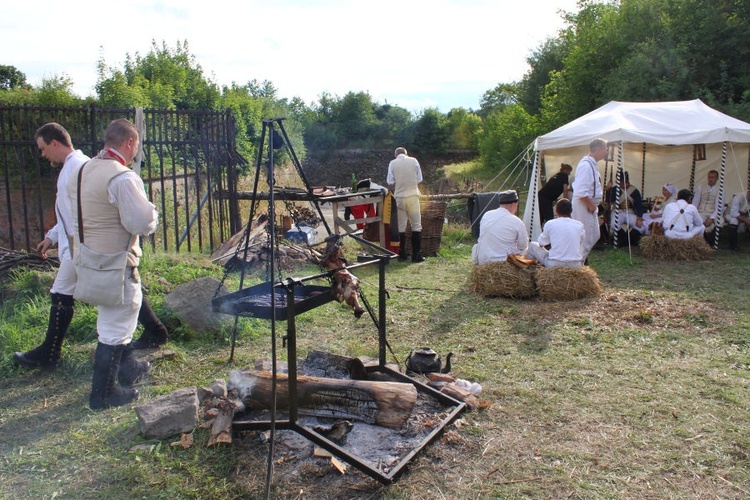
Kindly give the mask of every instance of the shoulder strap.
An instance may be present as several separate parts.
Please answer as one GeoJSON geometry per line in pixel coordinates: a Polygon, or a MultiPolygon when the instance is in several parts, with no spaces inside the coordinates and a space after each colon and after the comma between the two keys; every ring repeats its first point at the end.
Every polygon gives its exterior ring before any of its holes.
{"type": "Polygon", "coordinates": [[[83,170],[87,162],[86,162],[80,167],[77,182],[77,207],[78,225],[79,239],[80,243],[84,243],[83,228],[82,208],[81,203],[81,190],[82,176],[83,170]]]}

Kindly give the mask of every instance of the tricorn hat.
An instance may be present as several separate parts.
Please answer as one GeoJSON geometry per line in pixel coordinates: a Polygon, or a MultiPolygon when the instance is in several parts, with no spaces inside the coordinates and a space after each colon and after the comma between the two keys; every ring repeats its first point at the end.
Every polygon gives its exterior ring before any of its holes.
{"type": "Polygon", "coordinates": [[[507,190],[498,193],[498,203],[501,205],[506,204],[510,204],[516,202],[519,200],[517,192],[514,190],[507,190]]]}

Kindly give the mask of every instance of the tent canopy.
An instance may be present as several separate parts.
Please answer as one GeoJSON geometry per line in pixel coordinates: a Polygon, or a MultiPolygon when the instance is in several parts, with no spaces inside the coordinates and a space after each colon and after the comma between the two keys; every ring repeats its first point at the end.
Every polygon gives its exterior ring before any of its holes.
{"type": "MultiPolygon", "coordinates": [[[[575,168],[580,159],[588,153],[588,145],[594,138],[602,138],[612,143],[622,142],[622,150],[616,149],[613,160],[598,162],[604,184],[614,180],[614,173],[619,165],[629,173],[631,183],[641,190],[644,198],[660,196],[662,186],[669,181],[680,189],[691,187],[691,176],[694,186],[704,183],[709,170],[721,171],[725,161],[725,203],[729,203],[733,194],[744,190],[748,180],[748,154],[750,150],[750,124],[717,111],[697,99],[690,101],[660,102],[611,102],[547,134],[538,137],[534,143],[536,161],[531,176],[530,193],[536,193],[541,186],[541,174],[548,178],[558,171],[561,163],[568,163],[575,168]],[[705,145],[706,159],[697,161],[693,172],[693,154],[695,145],[705,145]],[[723,145],[727,142],[726,158],[722,159],[723,145]]],[[[537,238],[540,231],[536,196],[529,196],[524,213],[524,220],[533,239],[537,238]]]]}

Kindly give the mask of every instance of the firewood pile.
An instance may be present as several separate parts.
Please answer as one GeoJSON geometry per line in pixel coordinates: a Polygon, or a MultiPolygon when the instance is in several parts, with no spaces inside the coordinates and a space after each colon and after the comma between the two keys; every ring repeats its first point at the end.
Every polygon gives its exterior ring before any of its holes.
{"type": "Polygon", "coordinates": [[[38,255],[25,252],[16,251],[0,247],[0,280],[4,280],[9,273],[14,270],[22,267],[29,269],[43,271],[49,271],[59,266],[59,260],[52,258],[44,258],[38,255]]]}
{"type": "MultiPolygon", "coordinates": [[[[214,251],[211,257],[212,261],[224,266],[236,266],[244,259],[245,265],[251,268],[265,265],[273,256],[269,243],[269,236],[267,231],[268,219],[267,215],[261,215],[253,223],[248,236],[245,229],[241,230],[228,239],[214,251]]],[[[303,245],[283,240],[278,246],[278,262],[281,267],[291,267],[294,263],[307,262],[313,262],[321,257],[320,253],[303,245]]]]}

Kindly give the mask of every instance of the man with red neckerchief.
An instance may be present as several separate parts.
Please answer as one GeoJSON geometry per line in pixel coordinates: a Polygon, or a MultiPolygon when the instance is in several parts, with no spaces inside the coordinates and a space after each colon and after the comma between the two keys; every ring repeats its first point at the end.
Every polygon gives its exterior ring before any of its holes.
{"type": "MultiPolygon", "coordinates": [[[[132,382],[149,369],[148,363],[135,361],[129,345],[137,325],[142,293],[136,262],[142,254],[137,237],[153,233],[157,224],[157,214],[154,205],[148,201],[141,178],[126,166],[132,161],[138,150],[139,140],[138,131],[132,123],[122,118],[110,123],[105,132],[105,146],[97,156],[82,166],[76,174],[80,182],[71,182],[68,187],[71,200],[78,200],[80,183],[80,198],[85,245],[98,253],[112,254],[127,250],[131,257],[126,273],[123,306],[98,306],[97,328],[98,338],[89,406],[93,409],[101,409],[128,404],[138,398],[138,391],[132,388],[132,382]]],[[[78,236],[77,219],[73,234],[78,236]]]]}

